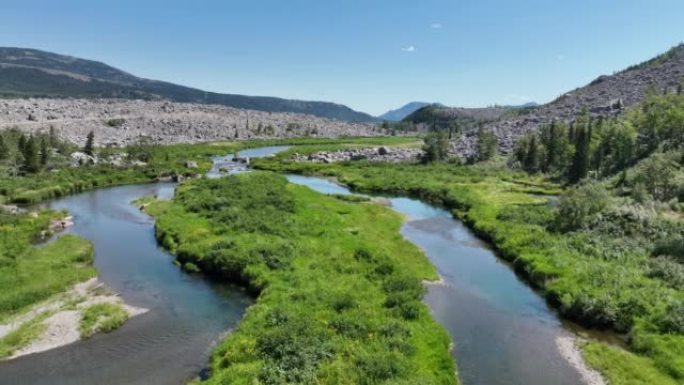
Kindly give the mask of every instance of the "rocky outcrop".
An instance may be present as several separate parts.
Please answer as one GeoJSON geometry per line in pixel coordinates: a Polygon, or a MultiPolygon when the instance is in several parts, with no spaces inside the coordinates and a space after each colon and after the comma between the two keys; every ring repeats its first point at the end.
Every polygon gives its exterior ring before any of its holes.
{"type": "Polygon", "coordinates": [[[61,138],[83,146],[89,132],[94,130],[96,146],[123,146],[137,142],[142,138],[149,138],[153,143],[166,144],[256,138],[282,138],[302,136],[335,137],[344,135],[355,136],[371,136],[383,133],[372,123],[351,123],[302,114],[288,113],[277,113],[240,109],[216,105],[154,101],[111,99],[12,99],[0,101],[0,128],[17,127],[27,132],[45,132],[52,126],[61,138]]]}
{"type": "Polygon", "coordinates": [[[361,160],[374,161],[395,162],[416,161],[420,160],[423,154],[423,150],[412,148],[393,148],[384,146],[377,148],[351,149],[329,152],[318,152],[306,155],[295,153],[291,158],[298,162],[331,163],[347,161],[357,161],[361,160]]]}

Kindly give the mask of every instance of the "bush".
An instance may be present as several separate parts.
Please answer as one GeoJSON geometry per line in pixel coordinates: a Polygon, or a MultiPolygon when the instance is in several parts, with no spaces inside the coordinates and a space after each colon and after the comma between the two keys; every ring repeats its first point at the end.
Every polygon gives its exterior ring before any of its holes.
{"type": "Polygon", "coordinates": [[[561,196],[558,214],[556,220],[559,228],[566,231],[576,230],[583,226],[589,218],[605,209],[610,201],[610,195],[603,187],[595,183],[586,183],[574,188],[569,189],[561,196]]]}
{"type": "Polygon", "coordinates": [[[128,315],[120,304],[110,303],[101,303],[90,306],[83,311],[81,320],[79,325],[79,329],[82,337],[86,338],[100,332],[111,332],[119,327],[128,319],[128,315]]]}

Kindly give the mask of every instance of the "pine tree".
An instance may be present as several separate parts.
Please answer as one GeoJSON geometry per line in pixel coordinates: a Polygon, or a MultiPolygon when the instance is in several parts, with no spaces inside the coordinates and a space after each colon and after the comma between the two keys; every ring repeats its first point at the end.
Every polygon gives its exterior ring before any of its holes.
{"type": "Polygon", "coordinates": [[[23,133],[19,136],[17,144],[17,148],[22,155],[23,155],[26,150],[27,139],[25,135],[23,133]]]}
{"type": "Polygon", "coordinates": [[[52,124],[49,129],[49,144],[51,147],[55,147],[59,144],[59,140],[57,135],[55,127],[52,124]]]}
{"type": "Polygon", "coordinates": [[[527,149],[524,160],[523,164],[523,168],[528,172],[532,173],[537,171],[538,167],[539,160],[538,151],[538,147],[536,135],[531,135],[531,136],[527,144],[527,149]]]}
{"type": "Polygon", "coordinates": [[[493,132],[486,130],[482,125],[479,129],[478,134],[477,161],[484,161],[488,160],[492,158],[496,155],[497,147],[497,139],[493,132]]]}
{"type": "Polygon", "coordinates": [[[83,150],[83,152],[87,154],[87,155],[94,156],[94,132],[92,131],[91,130],[87,136],[87,140],[83,150]]]}
{"type": "Polygon", "coordinates": [[[24,158],[24,170],[28,173],[37,173],[40,169],[40,162],[38,148],[35,138],[31,135],[24,146],[24,150],[23,154],[24,158]]]}
{"type": "Polygon", "coordinates": [[[5,160],[9,155],[9,149],[5,142],[4,138],[1,134],[0,136],[0,160],[5,160]]]}
{"type": "Polygon", "coordinates": [[[576,130],[575,152],[569,174],[569,179],[571,183],[576,183],[586,177],[588,173],[589,164],[590,136],[591,135],[590,128],[580,127],[576,130]]]}
{"type": "Polygon", "coordinates": [[[50,152],[50,148],[48,144],[48,139],[44,137],[42,138],[40,145],[40,163],[42,167],[48,166],[47,165],[49,158],[50,152]]]}

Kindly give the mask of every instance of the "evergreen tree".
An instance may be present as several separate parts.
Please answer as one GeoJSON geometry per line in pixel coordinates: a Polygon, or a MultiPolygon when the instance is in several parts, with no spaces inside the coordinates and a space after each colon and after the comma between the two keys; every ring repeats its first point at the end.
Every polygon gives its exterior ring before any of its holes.
{"type": "Polygon", "coordinates": [[[9,149],[5,142],[4,138],[1,134],[0,136],[0,161],[3,160],[7,159],[7,158],[9,155],[9,149]]]}
{"type": "Polygon", "coordinates": [[[84,147],[83,152],[87,154],[87,155],[94,156],[94,132],[90,131],[87,137],[86,143],[84,147]]]}
{"type": "Polygon", "coordinates": [[[49,144],[51,147],[55,147],[59,144],[59,140],[55,128],[52,124],[49,128],[49,144]]]}
{"type": "Polygon", "coordinates": [[[23,153],[24,161],[23,167],[25,172],[30,173],[37,173],[40,169],[40,161],[38,147],[35,139],[32,134],[25,144],[23,153]]]}
{"type": "Polygon", "coordinates": [[[19,137],[17,143],[17,148],[19,152],[23,155],[25,153],[26,149],[27,140],[26,136],[22,133],[19,137]]]}
{"type": "Polygon", "coordinates": [[[423,148],[425,152],[424,159],[422,159],[426,162],[435,162],[445,160],[448,156],[448,150],[449,142],[446,135],[443,131],[437,131],[427,135],[424,140],[425,144],[423,148]]]}
{"type": "Polygon", "coordinates": [[[523,168],[528,172],[532,173],[538,171],[539,156],[538,151],[537,136],[532,134],[527,144],[527,149],[524,160],[523,164],[523,168]]]}
{"type": "Polygon", "coordinates": [[[575,151],[569,173],[569,179],[571,183],[577,183],[588,175],[590,149],[590,129],[585,127],[580,127],[576,129],[575,151]]]}
{"type": "Polygon", "coordinates": [[[48,139],[44,137],[43,137],[40,144],[40,165],[43,167],[47,166],[47,165],[49,158],[50,152],[50,148],[48,144],[48,139]]]}
{"type": "Polygon", "coordinates": [[[487,130],[482,126],[480,126],[478,133],[477,160],[480,161],[484,161],[488,160],[492,158],[496,155],[497,147],[497,139],[495,135],[491,131],[487,130]]]}

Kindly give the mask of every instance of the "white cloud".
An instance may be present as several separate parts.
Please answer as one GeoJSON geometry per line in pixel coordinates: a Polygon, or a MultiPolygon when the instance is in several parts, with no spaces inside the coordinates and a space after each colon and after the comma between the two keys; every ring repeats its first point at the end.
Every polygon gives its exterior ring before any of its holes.
{"type": "Polygon", "coordinates": [[[414,52],[416,49],[414,45],[408,45],[410,46],[403,47],[400,49],[404,52],[414,52]]]}
{"type": "Polygon", "coordinates": [[[440,23],[433,23],[429,26],[433,29],[440,29],[444,26],[440,23]]]}

